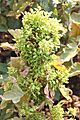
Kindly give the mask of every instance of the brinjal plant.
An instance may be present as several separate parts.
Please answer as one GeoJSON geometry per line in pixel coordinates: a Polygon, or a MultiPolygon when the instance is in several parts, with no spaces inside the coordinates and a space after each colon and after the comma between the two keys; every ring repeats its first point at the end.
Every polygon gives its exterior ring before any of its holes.
{"type": "Polygon", "coordinates": [[[33,11],[33,9],[30,10],[30,12],[25,12],[24,16],[22,20],[23,27],[20,28],[22,29],[12,30],[8,31],[14,36],[14,40],[16,41],[16,48],[19,52],[19,57],[16,59],[12,59],[10,62],[9,69],[8,67],[9,80],[6,81],[5,88],[5,92],[3,95],[3,100],[11,100],[16,106],[19,112],[19,115],[22,120],[22,116],[23,116],[28,120],[30,115],[31,116],[32,116],[31,120],[43,120],[47,119],[46,115],[42,112],[43,113],[37,113],[39,112],[46,106],[50,107],[52,119],[59,120],[61,120],[64,112],[60,104],[55,106],[53,106],[54,100],[57,95],[56,93],[62,94],[65,98],[69,100],[70,98],[69,93],[69,89],[65,88],[64,84],[68,83],[69,72],[67,68],[63,65],[61,60],[60,62],[60,58],[56,54],[60,47],[60,38],[64,35],[66,31],[60,21],[55,18],[51,17],[51,12],[47,12],[38,7],[38,10],[36,7],[33,11]],[[58,115],[54,119],[54,113],[58,115]],[[59,109],[60,111],[56,113],[55,111],[58,111],[59,109]],[[60,115],[61,117],[58,116],[60,115]]]}

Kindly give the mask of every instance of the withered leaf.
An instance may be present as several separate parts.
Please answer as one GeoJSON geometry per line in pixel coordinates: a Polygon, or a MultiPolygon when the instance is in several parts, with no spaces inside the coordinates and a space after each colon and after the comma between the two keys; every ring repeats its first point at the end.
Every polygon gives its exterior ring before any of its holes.
{"type": "Polygon", "coordinates": [[[29,71],[29,67],[26,66],[20,70],[20,74],[24,77],[26,77],[29,71]]]}
{"type": "Polygon", "coordinates": [[[7,42],[3,43],[1,43],[0,47],[4,49],[5,50],[9,50],[14,51],[15,49],[15,47],[7,42]]]}
{"type": "Polygon", "coordinates": [[[44,89],[44,93],[46,96],[46,98],[49,98],[49,93],[48,84],[47,84],[44,89]]]}

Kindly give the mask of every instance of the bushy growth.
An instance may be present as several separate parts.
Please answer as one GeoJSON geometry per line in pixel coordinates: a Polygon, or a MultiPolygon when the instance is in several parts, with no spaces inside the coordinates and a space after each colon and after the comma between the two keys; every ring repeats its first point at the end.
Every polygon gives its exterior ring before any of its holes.
{"type": "MultiPolygon", "coordinates": [[[[56,60],[57,64],[55,64],[55,61],[57,57],[56,54],[57,51],[60,46],[60,39],[65,32],[65,30],[60,21],[55,18],[53,18],[51,17],[51,13],[46,12],[40,8],[38,9],[32,10],[24,15],[23,20],[22,19],[23,26],[16,37],[14,35],[16,43],[16,48],[19,50],[20,54],[20,58],[16,61],[12,61],[11,61],[9,69],[9,75],[15,77],[16,80],[19,86],[25,94],[26,97],[27,95],[27,103],[28,105],[30,101],[33,101],[33,106],[31,106],[32,109],[34,105],[36,107],[39,105],[48,98],[53,100],[53,98],[49,98],[49,92],[57,90],[63,84],[68,82],[68,70],[63,66],[65,65],[58,64],[58,60],[57,62],[56,60]],[[15,62],[15,66],[14,63],[14,62],[15,62]],[[16,75],[15,73],[16,70],[16,75]]],[[[40,116],[36,112],[33,116],[40,116]]],[[[26,110],[24,110],[25,115],[26,117],[26,110]]],[[[36,119],[33,117],[32,117],[32,119],[36,119]]]]}
{"type": "Polygon", "coordinates": [[[53,70],[49,64],[49,63],[53,61],[54,58],[52,57],[55,53],[59,47],[60,45],[60,40],[59,40],[63,33],[64,33],[64,29],[61,23],[59,23],[60,21],[55,18],[52,18],[50,17],[51,13],[45,12],[46,11],[36,9],[35,11],[31,10],[31,12],[25,13],[25,14],[22,21],[23,25],[23,28],[21,30],[21,34],[17,40],[16,38],[16,41],[17,47],[20,52],[21,57],[26,61],[29,68],[29,73],[33,80],[37,79],[42,78],[46,79],[46,77],[49,71],[52,71],[52,74],[56,72],[54,72],[54,67],[53,70]]]}

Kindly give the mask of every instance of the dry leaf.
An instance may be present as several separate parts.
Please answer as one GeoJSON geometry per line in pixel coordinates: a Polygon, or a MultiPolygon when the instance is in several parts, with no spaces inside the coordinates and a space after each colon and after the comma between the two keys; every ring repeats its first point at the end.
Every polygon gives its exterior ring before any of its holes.
{"type": "Polygon", "coordinates": [[[43,101],[39,107],[38,106],[37,111],[41,111],[44,107],[45,103],[45,101],[43,101]]]}
{"type": "Polygon", "coordinates": [[[25,66],[27,67],[25,67],[20,70],[20,74],[24,77],[26,77],[29,71],[29,67],[25,66]]]}
{"type": "Polygon", "coordinates": [[[71,22],[70,27],[71,29],[70,36],[75,37],[79,36],[80,34],[80,13],[73,12],[71,15],[71,22]]]}
{"type": "Polygon", "coordinates": [[[46,96],[46,98],[49,98],[49,93],[48,84],[47,84],[44,89],[44,93],[46,96]]]}
{"type": "Polygon", "coordinates": [[[7,42],[3,43],[1,43],[0,47],[4,49],[5,50],[10,50],[14,51],[15,49],[15,47],[11,45],[7,42]]]}

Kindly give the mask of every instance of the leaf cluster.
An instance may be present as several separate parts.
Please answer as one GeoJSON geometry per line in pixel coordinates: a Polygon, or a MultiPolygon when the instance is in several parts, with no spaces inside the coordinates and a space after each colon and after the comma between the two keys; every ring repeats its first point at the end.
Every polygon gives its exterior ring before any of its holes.
{"type": "MultiPolygon", "coordinates": [[[[69,17],[68,13],[70,14],[71,7],[74,6],[73,2],[58,0],[48,1],[38,0],[38,4],[40,4],[43,8],[42,10],[40,7],[33,9],[32,8],[29,12],[25,12],[25,13],[22,20],[22,25],[21,29],[11,30],[8,31],[14,36],[14,40],[16,41],[16,48],[19,52],[20,56],[17,58],[11,59],[10,64],[9,62],[8,74],[9,76],[7,81],[4,81],[4,94],[3,91],[1,96],[2,98],[2,102],[1,106],[2,106],[4,101],[7,105],[7,101],[8,102],[15,105],[15,109],[17,109],[19,116],[19,119],[33,120],[44,120],[48,118],[49,116],[47,112],[47,114],[43,112],[45,108],[46,105],[48,108],[51,120],[63,120],[63,118],[66,112],[63,110],[61,102],[56,105],[52,105],[56,99],[59,101],[61,95],[68,100],[72,100],[71,99],[70,95],[71,91],[70,89],[65,87],[65,84],[69,83],[68,82],[68,78],[79,74],[80,72],[79,68],[80,64],[78,63],[73,64],[73,57],[78,54],[79,50],[79,37],[80,33],[79,28],[80,27],[79,23],[80,21],[76,18],[79,18],[79,13],[73,13],[71,17],[71,25],[72,29],[69,37],[69,43],[67,39],[67,45],[63,45],[62,39],[66,40],[66,38],[62,36],[65,35],[66,30],[63,26],[63,25],[66,26],[68,22],[70,15],[69,17]],[[62,19],[60,20],[52,16],[56,16],[60,18],[62,19]],[[52,12],[46,12],[51,10],[52,8],[52,12]],[[44,3],[47,1],[47,5],[44,3]],[[61,20],[64,24],[62,25],[61,20]],[[60,14],[63,13],[63,16],[60,14]],[[62,10],[62,12],[60,11],[58,10],[62,10]],[[76,29],[78,29],[78,33],[77,31],[76,29]],[[61,8],[56,8],[59,7],[61,8]]],[[[16,15],[22,11],[23,11],[26,6],[25,4],[25,0],[23,2],[24,4],[22,8],[22,0],[18,0],[19,4],[17,4],[13,5],[13,11],[10,11],[8,15],[16,15]],[[19,8],[20,11],[16,12],[19,8]]],[[[76,110],[72,108],[69,108],[67,113],[70,117],[74,118],[76,114],[76,110]]],[[[0,71],[1,72],[8,71],[3,67],[2,71],[0,71]]],[[[13,119],[18,119],[18,118],[14,117],[13,119]]],[[[67,32],[69,32],[69,29],[67,29],[67,32]]]]}
{"type": "MultiPolygon", "coordinates": [[[[35,112],[38,106],[44,101],[46,101],[46,97],[47,99],[48,97],[49,101],[53,101],[53,95],[52,95],[50,99],[49,93],[50,92],[50,94],[54,94],[51,91],[54,91],[60,88],[64,83],[68,83],[68,80],[69,72],[64,65],[61,64],[63,63],[58,64],[59,57],[55,55],[59,47],[60,49],[60,40],[59,40],[65,32],[65,29],[60,22],[60,21],[55,18],[53,18],[51,17],[51,13],[49,13],[43,10],[42,11],[40,7],[38,9],[32,10],[24,15],[22,22],[23,23],[23,27],[19,30],[15,31],[11,30],[10,33],[14,34],[14,36],[16,43],[16,47],[20,52],[20,58],[16,60],[16,59],[11,61],[10,64],[9,71],[9,75],[15,78],[17,83],[24,93],[23,97],[21,96],[18,95],[18,101],[21,97],[22,101],[21,105],[23,103],[26,103],[22,100],[25,99],[29,107],[35,112]],[[31,106],[29,105],[30,101],[34,101],[33,102],[31,106]],[[14,63],[15,61],[15,65],[14,63]],[[46,86],[47,84],[47,88],[46,86]],[[45,87],[45,91],[44,89],[45,87]],[[34,108],[35,106],[35,110],[34,108]]],[[[33,119],[44,119],[41,117],[38,118],[38,113],[35,113],[30,116],[36,116],[36,118],[34,117],[30,118],[33,119]]],[[[27,118],[26,112],[27,112],[26,108],[21,108],[27,118]]],[[[3,94],[6,101],[5,94],[10,95],[10,92],[12,92],[12,86],[11,91],[8,93],[3,94]]],[[[12,97],[8,100],[12,100],[14,103],[14,98],[13,100],[12,97]]],[[[61,109],[59,112],[62,115],[61,109]]],[[[67,96],[63,94],[65,98],[67,96]]],[[[13,83],[13,86],[14,86],[15,83],[13,83]]],[[[61,93],[63,92],[60,89],[61,93]]],[[[16,101],[15,101],[16,103],[18,102],[16,101]]],[[[54,115],[53,118],[55,118],[54,115]]]]}

